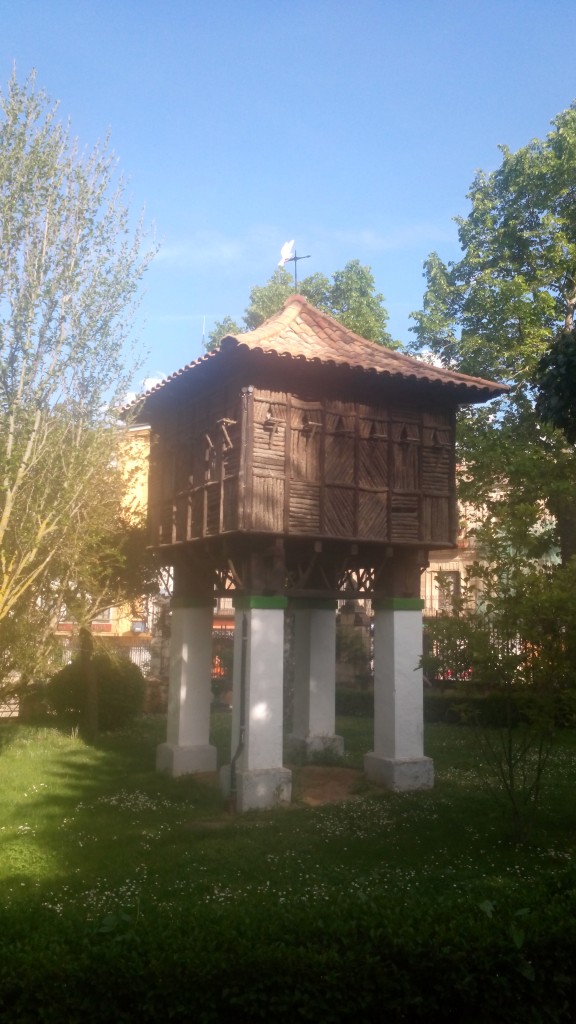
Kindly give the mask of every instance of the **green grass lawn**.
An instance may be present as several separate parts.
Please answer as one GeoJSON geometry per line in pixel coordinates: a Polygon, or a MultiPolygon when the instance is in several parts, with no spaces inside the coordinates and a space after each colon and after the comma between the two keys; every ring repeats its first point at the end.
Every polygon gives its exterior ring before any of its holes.
{"type": "MultiPolygon", "coordinates": [[[[233,979],[244,955],[248,965],[270,955],[285,964],[306,949],[320,976],[296,1005],[270,1012],[270,996],[252,982],[250,1001],[238,979],[237,1019],[306,1019],[347,1020],[344,995],[338,993],[344,959],[353,972],[370,971],[362,991],[393,984],[379,959],[393,957],[398,1005],[380,1018],[369,1001],[357,1020],[427,1021],[422,991],[444,1006],[443,987],[458,968],[467,1020],[572,1020],[567,971],[558,969],[556,1016],[532,1016],[539,984],[548,993],[550,967],[538,964],[543,941],[554,964],[551,942],[576,943],[575,930],[556,935],[576,909],[576,734],[561,732],[545,788],[542,808],[526,843],[511,842],[508,822],[477,776],[475,744],[466,728],[437,725],[427,728],[426,753],[435,758],[436,782],[433,791],[396,795],[362,786],[352,801],[320,809],[300,806],[231,816],[213,779],[188,777],[173,781],[154,772],[154,746],[163,739],[164,722],[150,717],[125,732],[103,736],[95,748],[55,728],[4,724],[0,728],[0,878],[3,928],[0,932],[0,1020],[58,1020],[57,1012],[39,1017],[34,995],[24,992],[25,978],[37,992],[51,992],[59,971],[74,971],[75,955],[83,966],[66,998],[77,998],[95,954],[107,981],[121,963],[131,986],[144,961],[155,965],[154,984],[166,993],[181,950],[180,974],[190,970],[190,957],[233,979]],[[478,954],[478,943],[511,964],[501,974],[527,989],[524,1016],[491,1016],[500,996],[492,961],[489,985],[470,963],[467,983],[458,960],[478,954]],[[449,972],[417,980],[415,974],[442,958],[442,942],[449,972]],[[472,1015],[466,1001],[474,993],[479,1016],[472,1015]],[[324,992],[332,969],[334,1000],[324,992]],[[419,994],[412,1003],[405,977],[419,994]]],[[[361,768],[363,753],[371,747],[371,722],[349,718],[337,722],[346,744],[345,764],[361,768]]],[[[142,994],[137,1017],[117,1006],[100,1016],[78,1009],[78,1020],[154,1020],[142,994]]],[[[222,762],[228,759],[230,715],[216,713],[212,734],[222,762]]],[[[171,1011],[174,1020],[218,1020],[212,989],[203,1011],[187,1018],[185,1009],[171,1011]]]]}

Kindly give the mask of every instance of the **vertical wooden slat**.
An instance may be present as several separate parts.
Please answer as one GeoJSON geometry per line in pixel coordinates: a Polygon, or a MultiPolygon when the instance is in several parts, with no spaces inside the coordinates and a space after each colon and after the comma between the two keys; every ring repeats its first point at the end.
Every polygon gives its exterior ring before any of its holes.
{"type": "Polygon", "coordinates": [[[423,424],[421,410],[418,415],[419,433],[419,442],[417,450],[417,475],[416,486],[418,493],[418,540],[423,543],[424,537],[423,535],[424,531],[423,527],[424,513],[424,498],[422,486],[422,471],[423,449],[423,424]]]}
{"type": "Polygon", "coordinates": [[[450,447],[450,487],[449,518],[449,525],[451,542],[456,543],[458,535],[458,511],[456,481],[456,450],[455,446],[456,434],[456,410],[453,410],[450,415],[451,444],[450,447]]]}
{"type": "Polygon", "coordinates": [[[252,530],[253,522],[252,516],[254,495],[253,478],[254,465],[253,460],[253,445],[254,441],[253,418],[253,405],[254,387],[244,387],[242,393],[243,397],[245,440],[245,449],[244,453],[245,465],[245,507],[244,511],[245,519],[245,529],[252,530]]]}
{"type": "Polygon", "coordinates": [[[289,534],[290,512],[291,488],[291,479],[290,464],[292,440],[292,394],[286,393],[286,416],[285,439],[284,468],[284,478],[285,482],[283,516],[283,529],[285,534],[289,534]]]}
{"type": "MultiPolygon", "coordinates": [[[[316,453],[317,477],[319,486],[317,494],[317,508],[319,527],[319,532],[326,533],[326,431],[327,427],[326,420],[326,404],[324,398],[320,398],[320,411],[319,415],[321,423],[319,430],[319,444],[316,453]]],[[[318,419],[318,415],[312,414],[315,421],[318,419]]]]}
{"type": "Polygon", "coordinates": [[[354,414],[354,477],[354,503],[353,514],[354,536],[359,537],[360,515],[360,494],[359,490],[360,474],[360,450],[359,427],[359,412],[357,404],[352,407],[354,414]]]}

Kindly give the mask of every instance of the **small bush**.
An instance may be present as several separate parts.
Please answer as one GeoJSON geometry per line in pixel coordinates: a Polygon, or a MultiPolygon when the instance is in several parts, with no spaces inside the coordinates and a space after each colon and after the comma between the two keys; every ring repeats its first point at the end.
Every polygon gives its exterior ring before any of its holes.
{"type": "MultiPolygon", "coordinates": [[[[145,681],[140,668],[127,658],[101,652],[94,655],[92,659],[98,694],[98,718],[100,728],[106,732],[122,728],[142,711],[145,693],[145,681]]],[[[60,717],[75,724],[84,719],[86,704],[86,687],[81,661],[76,659],[53,676],[46,686],[46,697],[50,708],[60,717]]]]}
{"type": "Polygon", "coordinates": [[[338,687],[336,691],[336,715],[340,716],[355,717],[372,717],[374,712],[374,695],[373,690],[348,689],[338,687]]]}

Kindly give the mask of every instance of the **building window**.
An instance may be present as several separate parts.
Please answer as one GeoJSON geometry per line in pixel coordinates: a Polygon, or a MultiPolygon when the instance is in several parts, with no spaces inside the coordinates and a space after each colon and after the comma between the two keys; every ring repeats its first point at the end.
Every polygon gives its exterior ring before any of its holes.
{"type": "Polygon", "coordinates": [[[93,621],[98,622],[110,623],[112,615],[110,607],[109,609],[104,609],[98,613],[95,617],[93,621]]]}
{"type": "Polygon", "coordinates": [[[442,571],[437,577],[436,583],[438,591],[438,612],[445,614],[453,614],[455,601],[459,599],[461,595],[461,575],[459,571],[442,571]]]}

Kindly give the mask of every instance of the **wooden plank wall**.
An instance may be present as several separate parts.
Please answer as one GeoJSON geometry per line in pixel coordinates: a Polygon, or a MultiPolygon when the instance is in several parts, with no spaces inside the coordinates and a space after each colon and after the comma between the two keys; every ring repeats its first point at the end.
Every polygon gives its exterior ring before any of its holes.
{"type": "Polygon", "coordinates": [[[238,483],[241,449],[240,439],[242,406],[238,395],[228,389],[188,403],[183,401],[169,410],[155,427],[152,435],[149,490],[149,528],[153,544],[176,544],[235,530],[238,526],[238,483]]]}
{"type": "Polygon", "coordinates": [[[451,410],[302,398],[277,390],[254,389],[246,400],[232,386],[169,410],[153,432],[150,479],[150,520],[152,543],[177,544],[239,530],[301,536],[313,536],[414,545],[451,545],[455,529],[454,458],[454,416],[451,410]]]}
{"type": "Polygon", "coordinates": [[[283,392],[258,390],[253,394],[253,452],[252,529],[292,535],[296,534],[408,544],[451,543],[453,526],[451,511],[453,500],[453,414],[449,411],[426,411],[329,400],[311,402],[283,392]]]}

